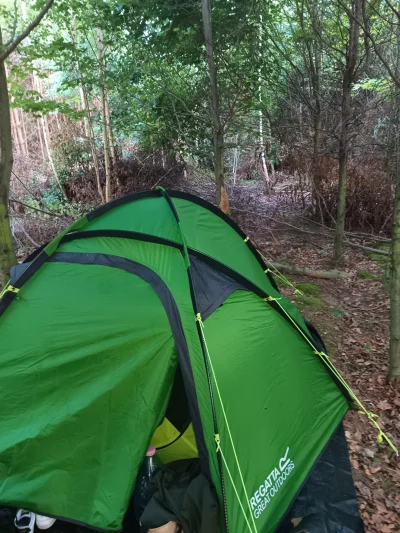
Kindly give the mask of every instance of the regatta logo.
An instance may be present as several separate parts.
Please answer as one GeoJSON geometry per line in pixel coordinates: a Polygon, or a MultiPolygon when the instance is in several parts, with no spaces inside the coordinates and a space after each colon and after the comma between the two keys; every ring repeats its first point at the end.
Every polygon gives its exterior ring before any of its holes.
{"type": "Polygon", "coordinates": [[[263,512],[267,507],[278,492],[283,484],[291,473],[295,466],[293,462],[289,457],[289,448],[287,448],[284,456],[280,459],[278,464],[271,472],[250,499],[250,504],[255,518],[258,519],[263,512]]]}

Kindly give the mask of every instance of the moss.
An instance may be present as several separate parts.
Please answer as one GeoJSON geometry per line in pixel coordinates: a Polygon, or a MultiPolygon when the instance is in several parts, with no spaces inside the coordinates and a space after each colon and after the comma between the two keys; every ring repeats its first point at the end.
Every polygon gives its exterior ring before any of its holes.
{"type": "Polygon", "coordinates": [[[340,318],[344,317],[348,315],[348,313],[341,308],[339,307],[335,307],[329,311],[334,316],[338,318],[340,318]]]}
{"type": "Polygon", "coordinates": [[[275,282],[277,283],[278,287],[283,288],[290,287],[294,284],[293,283],[289,276],[285,276],[285,279],[280,278],[282,277],[274,276],[275,282]]]}
{"type": "Polygon", "coordinates": [[[305,305],[310,307],[319,308],[323,306],[324,305],[324,301],[322,298],[304,295],[300,294],[296,294],[295,297],[296,302],[299,304],[305,305]]]}
{"type": "MultiPolygon", "coordinates": [[[[382,266],[387,265],[389,261],[389,256],[372,252],[367,251],[366,254],[370,259],[375,261],[381,265],[382,266]]],[[[383,251],[390,252],[390,243],[381,243],[377,248],[383,251]]]]}
{"type": "Polygon", "coordinates": [[[380,278],[374,274],[366,270],[361,270],[357,272],[357,277],[358,277],[362,279],[375,280],[380,280],[380,278]]]}
{"type": "Polygon", "coordinates": [[[314,284],[310,283],[301,283],[303,284],[298,284],[297,283],[296,288],[307,295],[318,296],[321,294],[321,288],[318,286],[314,284]]]}

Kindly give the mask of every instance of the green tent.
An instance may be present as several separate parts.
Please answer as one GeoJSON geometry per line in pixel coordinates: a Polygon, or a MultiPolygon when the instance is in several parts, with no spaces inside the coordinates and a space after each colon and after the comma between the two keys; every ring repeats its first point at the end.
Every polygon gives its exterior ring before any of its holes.
{"type": "Polygon", "coordinates": [[[198,456],[203,473],[212,481],[221,503],[221,532],[274,532],[347,410],[350,404],[325,364],[321,350],[297,309],[278,292],[270,273],[250,241],[229,217],[203,199],[180,192],[159,189],[119,198],[79,220],[23,264],[14,268],[11,281],[0,302],[0,504],[25,508],[106,531],[120,531],[139,467],[149,444],[156,444],[164,461],[198,456]]]}

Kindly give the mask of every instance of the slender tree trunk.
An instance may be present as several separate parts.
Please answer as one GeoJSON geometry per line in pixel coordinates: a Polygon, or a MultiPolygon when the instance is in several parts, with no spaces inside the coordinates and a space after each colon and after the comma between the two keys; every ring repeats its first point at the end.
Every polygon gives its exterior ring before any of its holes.
{"type": "MultiPolygon", "coordinates": [[[[400,381],[400,170],[399,166],[400,152],[399,140],[397,138],[397,174],[396,195],[393,228],[391,251],[390,289],[390,337],[389,360],[389,368],[388,379],[400,381]]],[[[400,134],[397,130],[397,136],[400,134]]]]}
{"type": "MultiPolygon", "coordinates": [[[[18,112],[18,109],[14,108],[10,108],[11,123],[12,129],[12,137],[14,142],[14,146],[18,154],[26,155],[24,139],[23,133],[21,129],[21,125],[18,112]]],[[[4,66],[7,79],[9,75],[7,65],[4,61],[4,66]]],[[[11,97],[11,103],[15,100],[11,97]]]]}
{"type": "Polygon", "coordinates": [[[38,137],[41,149],[41,151],[43,160],[44,162],[46,158],[45,155],[44,145],[43,141],[41,128],[40,119],[36,119],[37,129],[38,133],[38,137]]]}
{"type": "Polygon", "coordinates": [[[262,101],[262,74],[261,69],[262,47],[262,15],[260,15],[259,34],[259,58],[260,64],[258,72],[258,83],[259,111],[259,144],[263,175],[266,186],[268,188],[270,184],[270,179],[266,162],[265,153],[264,139],[263,134],[263,124],[262,101]]]}
{"type": "Polygon", "coordinates": [[[58,112],[56,112],[55,117],[57,126],[57,130],[60,131],[61,131],[61,126],[59,118],[59,116],[58,112]]]}
{"type": "MultiPolygon", "coordinates": [[[[400,16],[398,16],[397,39],[397,53],[396,70],[395,74],[397,82],[395,88],[395,100],[394,141],[396,188],[391,249],[390,282],[390,333],[389,364],[388,381],[400,381],[400,128],[399,124],[400,116],[400,16]]],[[[398,10],[400,14],[400,0],[398,2],[398,10]]]]}
{"type": "Polygon", "coordinates": [[[114,177],[118,184],[120,184],[119,180],[117,163],[116,154],[115,144],[111,121],[111,115],[109,107],[109,98],[107,88],[105,91],[105,103],[106,121],[107,127],[108,141],[110,152],[111,165],[112,169],[112,173],[114,177]]]}
{"type": "MultiPolygon", "coordinates": [[[[88,92],[84,82],[84,78],[78,54],[77,66],[81,82],[80,91],[82,109],[87,111],[87,114],[84,119],[84,124],[85,134],[89,140],[93,163],[95,171],[96,181],[98,192],[102,203],[105,203],[105,199],[100,179],[100,168],[93,127],[91,111],[90,109],[88,92]]],[[[73,19],[73,25],[74,31],[72,36],[75,46],[77,45],[78,37],[78,33],[76,29],[76,21],[73,19]]]]}
{"type": "Polygon", "coordinates": [[[114,171],[116,167],[116,155],[114,137],[111,124],[111,115],[109,107],[109,101],[108,92],[106,88],[105,93],[105,110],[106,116],[107,130],[109,139],[110,153],[111,161],[114,171]]]}
{"type": "Polygon", "coordinates": [[[26,123],[26,117],[24,112],[22,111],[21,110],[21,115],[22,129],[26,156],[29,157],[29,149],[27,132],[26,123]]]}
{"type": "Polygon", "coordinates": [[[235,143],[236,145],[234,149],[233,156],[233,162],[232,166],[233,176],[233,182],[235,186],[236,184],[237,171],[239,159],[238,143],[239,135],[237,134],[235,139],[235,143]]]}
{"type": "MultiPolygon", "coordinates": [[[[40,120],[42,131],[44,143],[48,159],[55,179],[65,199],[67,199],[66,193],[57,173],[51,151],[49,135],[49,131],[47,123],[47,117],[43,116],[38,120],[40,120]]],[[[36,85],[36,89],[41,96],[42,94],[42,88],[40,82],[38,78],[34,77],[34,84],[36,85]]]]}
{"type": "MultiPolygon", "coordinates": [[[[88,95],[86,87],[82,85],[81,87],[84,99],[85,108],[88,112],[88,116],[84,119],[88,121],[87,122],[88,134],[94,167],[95,171],[97,187],[100,198],[103,204],[105,203],[105,199],[100,179],[100,173],[98,156],[96,148],[91,114],[90,109],[88,95]]],[[[84,78],[81,72],[81,80],[84,78]]]]}
{"type": "Polygon", "coordinates": [[[321,203],[321,189],[323,176],[321,172],[319,157],[321,150],[322,109],[320,88],[321,82],[322,48],[320,38],[322,22],[319,7],[319,0],[313,0],[311,10],[312,22],[312,26],[315,36],[312,47],[309,48],[309,52],[311,76],[312,96],[314,104],[313,115],[313,168],[312,172],[313,180],[313,193],[316,209],[316,214],[321,217],[321,223],[324,224],[323,211],[324,207],[321,203]]]}
{"type": "Polygon", "coordinates": [[[14,109],[10,109],[11,131],[12,129],[12,138],[14,142],[14,150],[15,150],[17,154],[21,153],[21,147],[19,141],[17,130],[16,122],[14,113],[14,109]]]}
{"type": "MultiPolygon", "coordinates": [[[[339,175],[338,198],[337,222],[334,243],[334,257],[337,262],[341,259],[343,252],[346,203],[347,173],[348,148],[348,133],[352,110],[351,99],[351,88],[354,81],[359,45],[360,28],[351,15],[349,18],[349,42],[347,55],[346,66],[343,78],[342,93],[341,118],[341,132],[339,142],[339,175]]],[[[356,19],[360,21],[361,13],[361,7],[362,0],[352,0],[352,11],[356,19]]]]}
{"type": "MultiPolygon", "coordinates": [[[[267,153],[270,157],[271,156],[272,144],[272,133],[270,120],[267,116],[266,124],[267,134],[268,138],[266,146],[267,146],[267,153]]],[[[270,160],[271,174],[272,181],[274,182],[275,178],[275,171],[274,164],[272,160],[270,160]]]]}
{"type": "Polygon", "coordinates": [[[52,155],[50,146],[49,133],[48,127],[45,116],[40,117],[42,128],[43,137],[48,159],[55,179],[65,199],[67,199],[66,193],[64,188],[61,182],[56,169],[52,155]]]}
{"type": "MultiPolygon", "coordinates": [[[[86,104],[86,100],[83,87],[81,84],[80,88],[81,106],[82,110],[84,110],[88,111],[89,108],[86,104]]],[[[90,138],[89,124],[89,120],[88,116],[85,116],[83,120],[85,136],[88,138],[90,138]]],[[[81,72],[79,63],[78,62],[78,67],[80,74],[81,82],[83,78],[83,77],[81,72]]]]}
{"type": "Polygon", "coordinates": [[[23,132],[19,111],[19,110],[15,108],[12,110],[15,117],[15,123],[17,132],[19,147],[20,145],[20,151],[25,157],[26,155],[25,142],[23,132]]]}
{"type": "Polygon", "coordinates": [[[213,127],[214,145],[214,170],[216,186],[216,200],[221,209],[226,212],[229,211],[229,203],[227,193],[224,184],[224,136],[223,127],[221,122],[218,87],[217,76],[217,69],[215,63],[214,54],[211,9],[211,0],[202,0],[202,15],[208,67],[210,80],[211,96],[211,111],[213,127]]]}
{"type": "MultiPolygon", "coordinates": [[[[0,66],[0,285],[5,286],[9,277],[9,271],[12,266],[17,263],[11,231],[8,206],[11,175],[13,160],[10,110],[9,103],[7,80],[4,61],[0,61],[0,66]]],[[[2,44],[1,28],[0,30],[0,47],[2,44]]]]}
{"type": "Polygon", "coordinates": [[[99,65],[101,86],[100,90],[101,98],[102,125],[103,133],[104,155],[106,179],[105,196],[105,201],[108,202],[111,198],[111,175],[110,152],[109,136],[108,132],[107,121],[106,103],[107,97],[105,83],[105,66],[104,55],[103,34],[101,29],[97,29],[97,41],[98,59],[99,65]]]}

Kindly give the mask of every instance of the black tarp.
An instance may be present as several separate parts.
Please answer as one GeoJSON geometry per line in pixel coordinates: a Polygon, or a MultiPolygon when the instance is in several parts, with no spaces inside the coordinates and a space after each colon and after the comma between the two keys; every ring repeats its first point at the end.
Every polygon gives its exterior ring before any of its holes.
{"type": "Polygon", "coordinates": [[[293,530],[291,518],[304,518],[295,531],[311,533],[364,533],[364,526],[359,513],[359,509],[352,477],[347,443],[344,432],[343,424],[340,424],[322,455],[316,463],[303,487],[279,530],[279,533],[286,533],[293,530]]]}

